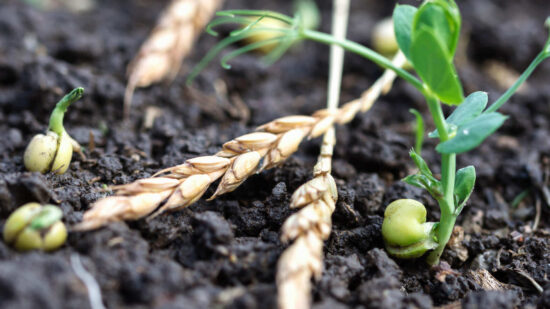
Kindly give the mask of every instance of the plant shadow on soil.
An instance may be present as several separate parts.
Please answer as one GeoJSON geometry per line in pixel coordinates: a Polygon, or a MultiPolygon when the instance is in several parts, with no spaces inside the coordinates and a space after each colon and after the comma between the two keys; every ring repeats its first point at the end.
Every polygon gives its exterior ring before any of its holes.
{"type": "MultiPolygon", "coordinates": [[[[225,110],[210,109],[184,87],[185,76],[181,73],[171,86],[159,85],[136,91],[130,124],[120,123],[125,68],[147,35],[166,1],[96,1],[92,11],[77,14],[63,9],[39,11],[17,0],[6,0],[0,6],[0,225],[18,205],[31,201],[59,203],[69,225],[78,222],[91,203],[107,194],[100,189],[105,185],[126,183],[195,156],[215,153],[223,143],[279,116],[310,113],[324,106],[327,76],[328,48],[308,42],[298,45],[272,67],[266,67],[252,54],[234,60],[232,70],[226,71],[213,62],[193,86],[210,98],[214,97],[213,82],[226,82],[225,110]],[[86,90],[84,99],[71,107],[64,123],[70,135],[87,148],[88,160],[75,157],[66,175],[41,175],[24,172],[21,159],[27,141],[46,126],[49,111],[65,91],[82,85],[86,90]],[[150,128],[144,128],[144,116],[153,105],[163,111],[150,128]],[[252,115],[249,119],[232,107],[240,97],[252,115]]],[[[421,261],[394,261],[384,253],[380,230],[385,205],[396,198],[416,198],[429,207],[429,219],[437,220],[437,206],[426,194],[398,181],[413,169],[407,150],[413,145],[411,106],[428,115],[420,94],[401,81],[366,114],[358,116],[350,125],[338,128],[334,167],[339,193],[331,237],[325,244],[325,271],[313,291],[313,308],[427,308],[455,303],[467,308],[512,308],[517,306],[550,307],[548,204],[543,203],[537,231],[532,231],[539,191],[549,170],[550,142],[550,65],[546,62],[528,82],[528,86],[502,109],[510,118],[501,130],[475,151],[459,157],[459,166],[475,164],[479,176],[474,195],[459,220],[465,237],[446,250],[441,267],[431,270],[421,261]],[[516,209],[508,206],[515,196],[529,188],[531,193],[516,209]],[[489,292],[487,273],[498,280],[489,292]],[[533,281],[545,289],[539,294],[533,281]]],[[[67,245],[55,253],[17,253],[0,242],[0,308],[87,308],[89,302],[85,286],[77,279],[68,258],[76,252],[100,286],[107,308],[276,308],[276,262],[285,246],[278,240],[280,227],[289,214],[289,197],[296,188],[310,177],[320,141],[308,141],[283,166],[254,176],[234,192],[208,203],[202,200],[187,209],[145,221],[112,224],[95,232],[71,233],[67,245]]],[[[522,70],[542,46],[547,33],[542,25],[550,9],[548,1],[487,1],[459,0],[464,18],[463,40],[457,61],[466,92],[488,90],[493,101],[503,90],[503,77],[522,70]]],[[[376,21],[391,14],[393,1],[353,1],[348,38],[369,45],[369,31],[376,21]]],[[[347,54],[342,89],[342,100],[355,99],[382,71],[364,59],[347,54]]],[[[225,8],[267,8],[289,13],[291,1],[270,2],[227,0],[225,8]]],[[[217,40],[203,35],[182,69],[187,71],[217,40]]],[[[434,141],[428,140],[423,154],[433,168],[437,165],[434,141]]],[[[329,30],[331,1],[320,1],[325,31],[329,30]]]]}

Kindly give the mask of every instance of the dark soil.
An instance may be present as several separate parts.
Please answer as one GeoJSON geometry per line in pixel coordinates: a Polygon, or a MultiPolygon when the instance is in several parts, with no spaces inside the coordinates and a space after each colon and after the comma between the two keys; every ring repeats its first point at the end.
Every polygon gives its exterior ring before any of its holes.
{"type": "MultiPolygon", "coordinates": [[[[2,0],[0,10],[0,224],[18,206],[30,201],[49,202],[61,205],[68,225],[78,222],[91,203],[107,194],[100,189],[106,185],[126,183],[195,156],[215,153],[223,143],[279,116],[310,113],[324,106],[326,89],[328,48],[311,42],[300,43],[272,67],[266,67],[252,54],[233,60],[233,69],[227,72],[214,62],[198,79],[193,93],[185,88],[183,73],[170,85],[158,85],[136,92],[130,123],[122,124],[122,98],[125,82],[125,68],[147,35],[166,1],[96,0],[93,10],[77,14],[63,8],[41,11],[15,0],[2,0]],[[24,172],[22,154],[30,137],[46,128],[49,111],[66,91],[82,85],[86,90],[84,99],[71,107],[64,123],[69,133],[87,149],[87,161],[75,156],[68,173],[60,176],[24,172]],[[217,96],[223,111],[204,104],[203,99],[217,100],[213,84],[217,79],[226,83],[227,92],[217,96]],[[150,128],[144,127],[145,113],[152,106],[163,111],[150,128]],[[240,99],[248,106],[250,117],[234,104],[240,99]]],[[[438,218],[437,204],[425,193],[398,181],[414,169],[407,155],[413,143],[411,106],[428,114],[420,94],[400,80],[389,95],[382,98],[368,114],[358,116],[350,125],[338,128],[334,167],[339,193],[332,235],[325,245],[325,270],[322,279],[313,286],[314,308],[426,308],[450,304],[471,308],[550,307],[550,250],[549,207],[540,194],[550,169],[550,62],[538,69],[524,90],[502,109],[510,116],[503,128],[475,151],[459,156],[459,166],[474,164],[479,175],[474,195],[458,221],[465,234],[444,255],[442,264],[433,270],[419,261],[397,261],[386,256],[380,234],[384,206],[396,198],[415,198],[426,203],[432,221],[438,218]],[[523,190],[530,190],[527,198],[514,208],[510,203],[523,190]],[[541,221],[533,232],[537,202],[541,205],[541,221]]],[[[202,200],[185,210],[137,222],[112,224],[95,232],[71,234],[65,247],[53,253],[17,253],[0,242],[0,308],[89,308],[87,291],[69,263],[75,252],[100,285],[104,303],[109,308],[276,308],[276,261],[285,247],[278,239],[280,227],[289,214],[289,195],[309,177],[318,151],[319,140],[308,142],[281,167],[256,175],[234,192],[211,202],[202,200]]],[[[495,61],[515,72],[521,72],[540,49],[547,35],[542,23],[550,11],[550,3],[545,0],[458,0],[464,19],[463,39],[457,61],[466,92],[486,90],[493,101],[505,89],[496,81],[503,76],[486,69],[495,61]]],[[[370,31],[377,20],[390,15],[395,1],[352,1],[349,38],[369,45],[370,31]]],[[[376,79],[382,71],[359,56],[347,55],[341,100],[354,99],[376,79]]],[[[292,1],[227,0],[226,8],[270,8],[289,13],[292,1]]],[[[215,38],[203,36],[182,70],[187,70],[216,42],[215,38]]],[[[431,139],[425,145],[424,156],[435,170],[438,163],[431,139]]],[[[329,31],[331,1],[320,1],[324,19],[323,31],[329,31]]]]}

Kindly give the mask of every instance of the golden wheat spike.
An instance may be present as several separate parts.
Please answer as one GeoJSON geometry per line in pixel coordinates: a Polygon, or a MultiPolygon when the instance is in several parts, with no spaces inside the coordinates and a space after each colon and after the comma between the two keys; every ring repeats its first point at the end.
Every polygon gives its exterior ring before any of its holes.
{"type": "MultiPolygon", "coordinates": [[[[365,112],[371,108],[375,100],[383,93],[388,92],[396,76],[392,71],[387,70],[374,84],[371,88],[364,92],[361,98],[348,103],[341,107],[335,115],[327,109],[316,112],[313,116],[323,118],[325,123],[318,131],[324,133],[323,141],[318,159],[313,171],[314,178],[299,187],[292,195],[290,208],[302,208],[285,220],[282,227],[281,240],[286,243],[292,242],[279,259],[276,278],[278,293],[278,305],[279,309],[310,308],[311,278],[319,279],[322,273],[323,257],[322,242],[330,237],[331,227],[331,219],[337,199],[337,187],[331,175],[331,170],[333,149],[336,142],[333,123],[344,123],[353,119],[359,110],[365,112]]],[[[398,66],[402,66],[406,60],[400,52],[392,61],[398,66]]],[[[319,127],[321,120],[315,126],[319,127]]],[[[312,135],[316,129],[312,129],[312,135]]]]}
{"type": "Polygon", "coordinates": [[[163,80],[171,80],[177,75],[184,57],[189,54],[194,43],[215,12],[221,5],[224,0],[173,0],[162,13],[156,25],[133,60],[129,63],[127,72],[128,78],[124,99],[124,117],[128,118],[134,90],[139,87],[145,87],[163,80]]]}

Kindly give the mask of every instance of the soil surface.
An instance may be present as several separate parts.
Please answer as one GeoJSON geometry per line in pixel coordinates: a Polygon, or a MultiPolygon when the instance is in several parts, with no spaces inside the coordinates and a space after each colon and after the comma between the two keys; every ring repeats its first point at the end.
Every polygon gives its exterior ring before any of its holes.
{"type": "MultiPolygon", "coordinates": [[[[264,66],[255,54],[236,58],[229,72],[213,62],[194,84],[194,91],[185,88],[185,73],[217,40],[203,35],[174,82],[136,91],[130,123],[121,123],[126,66],[137,51],[167,1],[94,0],[88,11],[76,12],[60,6],[45,11],[17,0],[0,1],[0,228],[14,208],[31,201],[61,205],[68,226],[80,221],[85,210],[96,200],[107,195],[103,186],[126,183],[196,156],[215,153],[223,143],[279,116],[310,113],[323,107],[326,97],[328,47],[303,41],[272,67],[264,66]],[[63,94],[78,85],[86,88],[84,99],[73,105],[65,117],[65,129],[86,148],[87,160],[75,156],[68,172],[62,176],[25,172],[21,159],[27,142],[46,128],[49,112],[63,94]],[[146,119],[156,108],[161,112],[151,126],[146,119]]],[[[399,261],[388,257],[384,250],[380,230],[385,205],[397,198],[415,198],[427,204],[430,220],[438,220],[437,204],[425,193],[399,181],[414,169],[407,153],[414,143],[410,108],[419,109],[428,119],[427,108],[418,91],[398,80],[390,94],[380,99],[369,113],[358,116],[351,124],[337,129],[334,170],[339,192],[331,237],[325,244],[325,271],[313,290],[313,308],[428,308],[435,306],[474,308],[550,308],[550,251],[549,206],[543,195],[550,172],[550,63],[544,64],[501,111],[510,116],[503,127],[476,150],[459,156],[458,166],[475,165],[478,177],[474,194],[459,219],[456,234],[439,267],[431,269],[421,261],[399,261]],[[523,191],[529,192],[520,203],[511,203],[523,191]]],[[[112,224],[95,232],[71,233],[65,247],[53,253],[18,253],[0,242],[0,308],[90,308],[88,291],[71,266],[70,258],[77,255],[100,286],[103,301],[107,308],[276,308],[276,262],[286,246],[279,241],[279,229],[289,214],[289,197],[298,186],[310,178],[320,140],[307,141],[283,166],[254,176],[234,192],[210,202],[202,200],[183,211],[163,215],[152,220],[112,224]]],[[[488,91],[491,102],[499,97],[513,76],[524,69],[542,46],[547,35],[542,23],[550,11],[548,0],[460,0],[464,30],[456,62],[467,93],[479,90],[488,91]]],[[[370,30],[377,21],[390,15],[395,1],[352,1],[349,38],[370,45],[370,30]]],[[[358,97],[382,72],[379,68],[358,56],[347,54],[343,81],[342,102],[358,97]]],[[[226,0],[226,8],[267,8],[290,13],[292,1],[226,0]]],[[[436,172],[438,164],[434,140],[426,140],[423,155],[436,172]]],[[[320,1],[324,32],[329,30],[331,1],[320,1]]]]}

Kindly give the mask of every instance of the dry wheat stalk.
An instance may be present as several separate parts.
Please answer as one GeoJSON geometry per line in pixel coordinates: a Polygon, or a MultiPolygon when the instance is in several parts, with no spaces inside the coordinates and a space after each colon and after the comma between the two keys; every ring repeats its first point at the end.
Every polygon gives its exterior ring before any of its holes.
{"type": "Polygon", "coordinates": [[[337,199],[337,191],[335,182],[330,173],[331,169],[332,153],[335,142],[334,128],[330,128],[324,136],[320,155],[314,170],[314,178],[301,186],[293,193],[290,208],[302,207],[303,208],[288,218],[283,225],[281,238],[283,242],[294,241],[281,256],[278,263],[276,280],[278,291],[278,305],[280,309],[300,308],[310,308],[311,277],[320,279],[322,273],[323,241],[329,238],[331,230],[331,218],[337,199]]]}
{"type": "Polygon", "coordinates": [[[134,90],[138,87],[145,87],[162,80],[172,80],[179,71],[183,59],[190,51],[194,42],[211,18],[217,8],[222,4],[223,0],[173,0],[162,13],[157,24],[147,39],[142,45],[138,53],[128,66],[128,81],[124,98],[124,117],[128,117],[134,90]]]}
{"type": "MultiPolygon", "coordinates": [[[[331,218],[337,199],[337,190],[335,182],[331,175],[332,153],[336,142],[333,126],[327,130],[324,136],[319,158],[314,168],[314,178],[298,188],[292,195],[290,208],[303,208],[289,217],[283,225],[281,239],[284,243],[294,241],[285,251],[279,259],[276,279],[278,291],[278,305],[280,309],[310,308],[311,278],[319,279],[322,273],[323,257],[322,243],[330,236],[331,228],[331,218]]],[[[381,93],[385,93],[389,91],[396,76],[392,71],[387,70],[359,100],[360,104],[349,103],[340,108],[342,114],[347,116],[338,119],[348,121],[353,118],[359,108],[364,112],[368,110],[381,93]]],[[[397,65],[402,66],[405,60],[402,54],[398,54],[393,61],[397,65]]]]}
{"type": "MultiPolygon", "coordinates": [[[[222,178],[212,198],[234,190],[252,174],[277,166],[297,150],[298,146],[305,137],[314,138],[323,134],[333,127],[333,123],[344,124],[352,120],[360,110],[368,110],[380,93],[388,90],[395,76],[394,72],[386,71],[380,79],[358,99],[351,101],[335,111],[321,110],[310,116],[288,116],[277,119],[259,127],[257,131],[236,138],[224,144],[221,151],[212,156],[204,156],[187,160],[182,164],[162,170],[152,177],[138,180],[132,183],[113,187],[116,194],[96,201],[84,215],[83,221],[73,228],[77,230],[88,230],[98,228],[110,222],[139,219],[150,215],[158,208],[153,217],[165,211],[177,210],[189,206],[200,198],[212,183],[222,178]]],[[[399,66],[405,59],[401,55],[394,60],[399,66]]],[[[328,164],[323,163],[324,168],[330,168],[330,160],[328,164]]]]}

